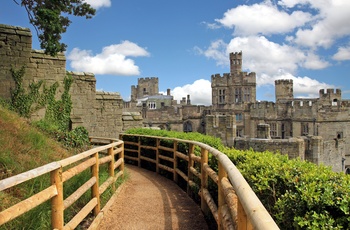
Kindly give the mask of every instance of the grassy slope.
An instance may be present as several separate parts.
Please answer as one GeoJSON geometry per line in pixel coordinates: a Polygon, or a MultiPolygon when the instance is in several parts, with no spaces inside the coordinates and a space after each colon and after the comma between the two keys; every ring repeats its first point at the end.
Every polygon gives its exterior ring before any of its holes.
{"type": "Polygon", "coordinates": [[[25,119],[19,117],[17,114],[6,109],[0,105],[0,180],[37,167],[69,156],[69,153],[56,142],[46,136],[35,128],[31,127],[25,119]]]}

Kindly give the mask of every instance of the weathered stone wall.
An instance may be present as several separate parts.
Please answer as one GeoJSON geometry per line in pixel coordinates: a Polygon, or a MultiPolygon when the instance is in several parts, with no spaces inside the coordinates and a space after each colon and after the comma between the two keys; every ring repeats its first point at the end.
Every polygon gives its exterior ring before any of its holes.
{"type": "MultiPolygon", "coordinates": [[[[11,89],[14,89],[15,86],[10,69],[13,67],[16,71],[25,66],[25,73],[23,81],[24,88],[32,82],[36,82],[45,78],[45,84],[50,85],[57,81],[61,85],[62,85],[66,70],[66,60],[63,54],[58,54],[57,57],[52,57],[48,55],[45,55],[43,51],[32,50],[32,36],[30,30],[26,28],[11,26],[0,24],[0,79],[1,83],[0,88],[0,97],[9,99],[11,95],[11,89]]],[[[59,94],[63,92],[63,89],[61,86],[58,90],[59,94]]]]}
{"type": "Polygon", "coordinates": [[[301,138],[278,139],[268,139],[246,138],[235,138],[234,143],[234,148],[241,150],[247,150],[252,149],[258,152],[262,152],[266,151],[277,152],[288,155],[291,158],[299,158],[304,161],[305,151],[305,144],[303,139],[301,138]]]}
{"type": "Polygon", "coordinates": [[[123,107],[122,99],[119,93],[96,92],[96,101],[94,109],[95,122],[91,123],[91,132],[94,136],[105,137],[118,138],[120,133],[122,132],[122,105],[123,107]]]}
{"type": "MultiPolygon", "coordinates": [[[[42,51],[32,50],[32,36],[30,30],[26,28],[4,25],[0,24],[0,97],[10,100],[11,94],[11,89],[14,89],[15,85],[10,71],[12,67],[17,70],[25,66],[25,73],[23,83],[24,88],[31,83],[43,80],[45,85],[49,86],[56,82],[60,83],[57,91],[56,98],[60,98],[64,90],[63,80],[68,73],[73,76],[73,82],[70,91],[72,102],[72,110],[71,114],[72,128],[79,126],[84,126],[92,136],[111,137],[117,138],[122,129],[122,108],[123,104],[122,99],[119,94],[112,93],[96,92],[96,80],[94,74],[90,73],[79,73],[66,71],[66,60],[64,54],[59,54],[55,57],[46,54],[42,51]]],[[[45,114],[45,109],[41,109],[31,116],[33,120],[41,119],[45,114]]]]}
{"type": "Polygon", "coordinates": [[[230,147],[234,145],[234,139],[236,136],[236,125],[235,116],[227,115],[208,115],[207,114],[205,124],[206,122],[206,134],[220,138],[225,145],[230,146],[230,147]]]}
{"type": "Polygon", "coordinates": [[[143,127],[143,120],[140,112],[123,112],[122,115],[122,120],[123,124],[122,127],[122,131],[125,131],[132,128],[136,128],[143,127]]]}

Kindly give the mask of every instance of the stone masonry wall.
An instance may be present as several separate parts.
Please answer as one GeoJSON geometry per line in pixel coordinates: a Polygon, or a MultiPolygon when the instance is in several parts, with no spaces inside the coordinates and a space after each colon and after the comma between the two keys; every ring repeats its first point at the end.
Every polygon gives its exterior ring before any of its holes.
{"type": "MultiPolygon", "coordinates": [[[[85,73],[71,72],[66,70],[66,59],[63,54],[59,54],[55,57],[50,56],[39,50],[32,50],[32,36],[30,30],[26,28],[19,27],[0,24],[0,97],[6,99],[10,99],[11,95],[11,91],[15,86],[11,71],[12,66],[16,71],[25,65],[25,73],[23,81],[24,88],[33,82],[37,82],[43,80],[45,85],[49,86],[56,82],[60,83],[56,94],[56,98],[60,98],[64,90],[63,80],[67,74],[73,75],[73,83],[70,90],[72,102],[72,110],[71,114],[72,128],[79,126],[84,126],[92,136],[111,137],[117,138],[122,129],[122,109],[123,103],[119,94],[113,94],[101,92],[96,92],[96,80],[94,74],[90,73],[85,73]]],[[[41,109],[31,116],[33,120],[41,119],[45,114],[45,109],[41,109]]]]}
{"type": "MultiPolygon", "coordinates": [[[[25,73],[22,85],[27,86],[32,82],[36,82],[42,79],[45,79],[46,84],[50,85],[56,81],[62,85],[66,70],[66,60],[63,54],[58,54],[57,57],[52,57],[48,55],[45,55],[43,51],[32,50],[32,36],[30,30],[26,28],[11,26],[0,24],[0,79],[1,83],[0,88],[0,97],[7,99],[9,99],[11,95],[11,91],[15,86],[12,76],[10,71],[12,67],[16,70],[18,70],[25,65],[25,73]]],[[[59,88],[58,92],[62,93],[64,88],[59,88]]]]}
{"type": "Polygon", "coordinates": [[[234,148],[241,150],[249,150],[251,147],[255,151],[260,152],[269,151],[274,152],[278,152],[282,154],[287,154],[291,158],[299,158],[304,161],[305,150],[305,146],[303,138],[278,139],[268,139],[246,138],[235,138],[234,143],[234,148]]]}

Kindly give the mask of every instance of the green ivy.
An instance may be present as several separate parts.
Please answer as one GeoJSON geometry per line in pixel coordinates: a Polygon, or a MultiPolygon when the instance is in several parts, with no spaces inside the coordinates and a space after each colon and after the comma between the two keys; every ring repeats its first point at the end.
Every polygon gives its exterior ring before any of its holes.
{"type": "Polygon", "coordinates": [[[54,136],[58,140],[62,142],[67,147],[81,147],[87,145],[89,142],[87,130],[83,127],[80,127],[70,130],[70,116],[72,108],[72,104],[71,97],[69,93],[70,88],[73,82],[73,77],[70,75],[66,75],[63,82],[64,91],[61,96],[61,100],[56,100],[56,93],[59,86],[58,82],[53,83],[51,86],[47,87],[42,80],[35,83],[31,83],[29,86],[29,90],[28,94],[23,86],[23,79],[25,72],[25,66],[24,66],[18,70],[10,69],[15,83],[15,88],[12,93],[11,102],[10,107],[20,115],[20,116],[28,118],[36,111],[41,108],[46,108],[46,111],[44,119],[34,123],[39,128],[54,136]],[[39,91],[42,87],[42,92],[39,91]]]}
{"type": "Polygon", "coordinates": [[[27,93],[23,86],[23,79],[25,72],[25,67],[24,65],[21,69],[17,70],[11,69],[12,76],[15,82],[15,88],[12,93],[11,102],[11,108],[17,112],[20,116],[24,117],[29,118],[30,116],[34,111],[33,104],[38,102],[39,98],[41,98],[40,95],[39,90],[41,86],[43,83],[43,81],[39,81],[36,83],[34,82],[30,83],[29,88],[29,92],[27,93]]]}

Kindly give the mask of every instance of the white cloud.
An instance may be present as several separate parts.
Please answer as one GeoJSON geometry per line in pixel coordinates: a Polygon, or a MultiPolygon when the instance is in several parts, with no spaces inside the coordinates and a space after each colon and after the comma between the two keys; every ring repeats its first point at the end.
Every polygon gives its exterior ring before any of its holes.
{"type": "Polygon", "coordinates": [[[91,7],[94,7],[92,8],[98,9],[104,7],[110,7],[112,3],[111,4],[111,0],[85,0],[83,1],[91,5],[91,7]]]}
{"type": "Polygon", "coordinates": [[[346,46],[348,47],[339,47],[337,52],[338,53],[334,54],[332,58],[335,60],[340,61],[350,60],[350,46],[346,46]]]}
{"type": "Polygon", "coordinates": [[[257,86],[271,85],[275,86],[274,85],[275,80],[282,79],[292,79],[293,81],[293,92],[295,97],[300,97],[317,98],[319,95],[319,90],[321,89],[334,88],[336,87],[334,85],[330,85],[323,82],[320,82],[316,80],[306,76],[302,77],[299,76],[297,77],[289,73],[283,73],[285,74],[269,75],[263,74],[257,78],[257,86]]]}
{"type": "Polygon", "coordinates": [[[311,24],[309,28],[299,28],[295,36],[294,42],[299,45],[307,47],[321,47],[328,48],[333,45],[336,39],[348,36],[350,35],[350,24],[348,23],[350,20],[350,1],[338,0],[303,0],[295,1],[287,0],[283,0],[278,3],[287,7],[293,7],[297,4],[300,4],[315,12],[315,21],[311,24]]]}
{"type": "Polygon", "coordinates": [[[323,60],[317,55],[311,52],[309,53],[308,53],[304,63],[303,62],[303,67],[307,68],[308,69],[323,69],[329,66],[330,65],[327,61],[323,60]]]}
{"type": "Polygon", "coordinates": [[[196,105],[211,105],[212,95],[211,82],[207,80],[202,79],[198,79],[200,80],[196,80],[193,84],[188,84],[183,86],[177,87],[172,90],[171,95],[173,95],[174,99],[179,101],[184,97],[188,97],[186,96],[190,94],[191,104],[196,105]]]}
{"type": "Polygon", "coordinates": [[[228,10],[221,19],[216,19],[215,21],[224,26],[230,28],[234,28],[234,35],[246,36],[260,34],[268,35],[269,34],[277,34],[289,32],[298,27],[302,26],[308,22],[312,19],[312,15],[301,11],[295,11],[290,14],[286,13],[288,12],[281,11],[269,1],[265,1],[259,4],[247,5],[241,5],[235,8],[228,10]]]}
{"type": "Polygon", "coordinates": [[[299,67],[302,67],[310,69],[321,69],[326,67],[330,64],[323,60],[311,51],[303,51],[292,46],[284,44],[281,45],[277,43],[270,41],[264,36],[251,36],[249,37],[235,37],[227,44],[220,40],[215,42],[206,50],[202,51],[202,54],[217,61],[217,63],[223,64],[225,59],[225,65],[229,66],[229,53],[242,51],[243,55],[243,70],[248,72],[253,71],[257,73],[257,85],[260,87],[266,85],[274,85],[274,81],[278,79],[293,79],[294,83],[295,95],[301,95],[307,97],[317,97],[319,89],[334,87],[307,77],[295,77],[297,71],[299,67]]]}
{"type": "Polygon", "coordinates": [[[136,44],[129,41],[123,41],[122,43],[118,44],[111,45],[103,48],[101,53],[95,55],[89,50],[80,50],[79,48],[75,48],[67,55],[67,59],[70,61],[70,65],[73,70],[78,71],[91,72],[95,74],[103,74],[120,75],[127,76],[138,75],[140,74],[139,67],[135,65],[134,61],[126,56],[136,57],[141,56],[150,56],[146,49],[140,47],[136,44]]]}
{"type": "Polygon", "coordinates": [[[194,49],[198,54],[203,55],[208,58],[214,59],[216,61],[217,65],[222,65],[224,66],[228,64],[228,57],[226,52],[227,44],[222,40],[218,40],[211,43],[209,48],[205,50],[198,48],[200,47],[195,47],[194,49]]]}

